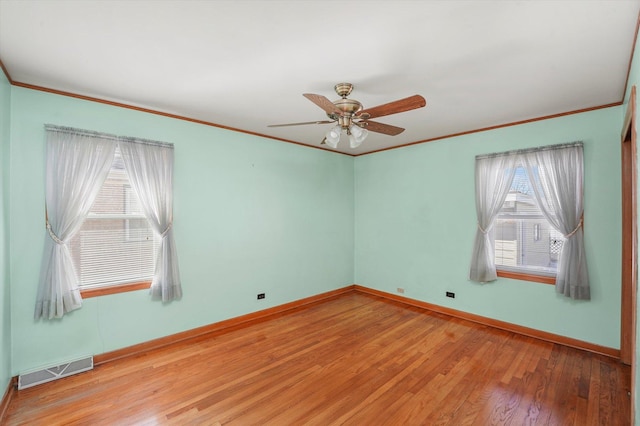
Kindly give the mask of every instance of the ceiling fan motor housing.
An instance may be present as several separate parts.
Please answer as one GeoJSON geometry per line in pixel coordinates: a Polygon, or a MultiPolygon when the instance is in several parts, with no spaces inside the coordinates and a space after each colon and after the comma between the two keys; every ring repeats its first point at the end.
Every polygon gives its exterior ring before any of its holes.
{"type": "Polygon", "coordinates": [[[329,118],[333,120],[337,120],[341,127],[345,128],[349,126],[352,121],[352,117],[357,113],[363,109],[362,104],[356,100],[343,98],[332,102],[336,107],[342,111],[342,114],[327,114],[329,118]]]}

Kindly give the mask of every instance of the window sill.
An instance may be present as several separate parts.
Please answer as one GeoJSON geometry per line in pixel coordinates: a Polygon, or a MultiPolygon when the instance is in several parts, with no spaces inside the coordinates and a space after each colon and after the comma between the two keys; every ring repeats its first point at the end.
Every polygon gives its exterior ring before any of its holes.
{"type": "Polygon", "coordinates": [[[81,296],[83,299],[102,296],[146,289],[149,289],[151,285],[151,281],[144,282],[140,282],[130,283],[119,285],[86,289],[81,289],[80,292],[81,296]]]}
{"type": "Polygon", "coordinates": [[[502,270],[497,270],[497,275],[498,277],[535,282],[546,284],[555,285],[556,278],[552,276],[535,275],[517,272],[508,271],[502,270]]]}

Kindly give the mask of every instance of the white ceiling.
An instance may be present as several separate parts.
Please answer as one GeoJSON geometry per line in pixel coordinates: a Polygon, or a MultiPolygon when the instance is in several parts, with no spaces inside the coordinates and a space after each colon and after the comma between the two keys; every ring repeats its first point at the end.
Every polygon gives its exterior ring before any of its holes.
{"type": "Polygon", "coordinates": [[[331,124],[268,128],[268,124],[326,120],[324,111],[301,95],[314,92],[335,101],[334,84],[345,81],[355,85],[352,97],[368,108],[419,93],[428,100],[425,108],[375,119],[407,130],[395,137],[371,133],[359,149],[351,150],[343,139],[337,150],[355,155],[395,146],[488,127],[620,102],[623,96],[639,13],[640,0],[533,1],[513,0],[483,1],[371,1],[363,0],[241,1],[136,1],[0,0],[0,58],[13,81],[155,110],[317,147],[331,124]]]}

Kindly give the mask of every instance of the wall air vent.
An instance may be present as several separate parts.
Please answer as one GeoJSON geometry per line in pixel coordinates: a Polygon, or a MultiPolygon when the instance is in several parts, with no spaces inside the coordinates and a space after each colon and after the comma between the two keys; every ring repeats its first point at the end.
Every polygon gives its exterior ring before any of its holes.
{"type": "Polygon", "coordinates": [[[45,368],[35,371],[19,375],[18,380],[18,389],[23,389],[69,376],[78,373],[93,369],[93,356],[79,359],[55,366],[45,368]]]}

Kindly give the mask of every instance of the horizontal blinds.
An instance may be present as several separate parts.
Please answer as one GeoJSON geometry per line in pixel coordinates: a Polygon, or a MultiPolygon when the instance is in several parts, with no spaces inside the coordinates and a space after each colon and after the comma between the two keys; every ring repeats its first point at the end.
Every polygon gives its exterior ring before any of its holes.
{"type": "Polygon", "coordinates": [[[155,235],[143,213],[137,196],[131,186],[118,149],[108,176],[87,218],[79,231],[69,243],[75,268],[81,287],[96,287],[151,280],[154,273],[156,256],[160,239],[155,235]]]}

